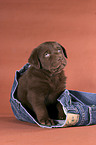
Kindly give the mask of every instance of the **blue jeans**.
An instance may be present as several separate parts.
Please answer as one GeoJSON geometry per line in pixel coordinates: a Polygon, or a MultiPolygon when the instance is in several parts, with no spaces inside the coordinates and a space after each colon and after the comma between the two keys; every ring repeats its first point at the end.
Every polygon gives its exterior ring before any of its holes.
{"type": "Polygon", "coordinates": [[[29,122],[31,123],[35,123],[41,127],[45,128],[60,127],[78,126],[84,126],[96,124],[96,94],[94,93],[83,92],[79,91],[69,90],[66,89],[57,100],[58,101],[61,103],[62,107],[63,110],[66,115],[66,119],[64,120],[55,120],[55,125],[53,126],[49,126],[45,125],[45,126],[39,123],[36,119],[31,116],[28,112],[16,98],[16,93],[18,85],[18,80],[21,75],[31,66],[27,63],[25,66],[18,71],[16,71],[14,80],[11,92],[11,97],[10,99],[11,107],[15,116],[18,120],[29,122]]]}

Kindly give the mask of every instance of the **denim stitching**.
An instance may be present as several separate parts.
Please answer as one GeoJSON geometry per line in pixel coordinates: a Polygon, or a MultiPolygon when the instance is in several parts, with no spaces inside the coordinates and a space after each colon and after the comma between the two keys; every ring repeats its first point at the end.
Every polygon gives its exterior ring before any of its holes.
{"type": "Polygon", "coordinates": [[[79,125],[83,125],[85,120],[85,115],[84,110],[80,103],[77,104],[80,104],[75,106],[79,109],[79,112],[81,109],[81,118],[82,118],[79,124],[79,125]]]}

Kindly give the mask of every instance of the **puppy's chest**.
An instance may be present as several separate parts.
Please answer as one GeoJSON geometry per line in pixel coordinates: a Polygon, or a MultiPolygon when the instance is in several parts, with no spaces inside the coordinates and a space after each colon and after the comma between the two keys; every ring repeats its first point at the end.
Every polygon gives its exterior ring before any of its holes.
{"type": "Polygon", "coordinates": [[[58,83],[59,85],[61,81],[59,77],[58,76],[54,77],[56,76],[52,76],[51,78],[50,76],[50,81],[52,85],[58,86],[58,83]]]}
{"type": "Polygon", "coordinates": [[[56,88],[58,90],[59,88],[59,90],[63,88],[64,88],[65,82],[64,75],[63,77],[59,75],[55,76],[50,77],[50,83],[49,84],[51,88],[55,90],[56,88]]]}
{"type": "Polygon", "coordinates": [[[49,85],[50,87],[48,97],[48,101],[52,103],[54,103],[57,99],[59,95],[60,97],[60,94],[65,90],[66,84],[65,86],[66,82],[66,77],[64,76],[52,76],[50,79],[49,85]]]}

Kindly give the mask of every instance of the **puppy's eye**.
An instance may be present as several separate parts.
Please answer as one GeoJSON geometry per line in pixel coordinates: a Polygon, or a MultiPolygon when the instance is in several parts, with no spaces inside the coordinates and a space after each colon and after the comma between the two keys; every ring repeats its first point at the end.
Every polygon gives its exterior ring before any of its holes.
{"type": "Polygon", "coordinates": [[[45,53],[45,56],[46,58],[51,56],[50,55],[49,53],[45,53]]]}
{"type": "Polygon", "coordinates": [[[62,52],[61,51],[61,49],[58,49],[58,53],[62,52]]]}

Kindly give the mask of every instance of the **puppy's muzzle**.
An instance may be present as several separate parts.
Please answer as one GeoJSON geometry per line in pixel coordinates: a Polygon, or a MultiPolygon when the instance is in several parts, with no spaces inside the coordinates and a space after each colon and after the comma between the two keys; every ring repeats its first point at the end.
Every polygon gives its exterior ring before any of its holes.
{"type": "Polygon", "coordinates": [[[66,66],[67,62],[65,58],[61,57],[58,57],[58,62],[62,65],[66,66]]]}

